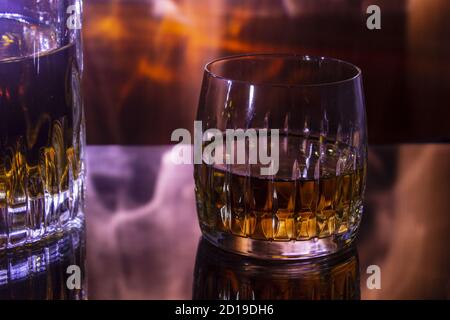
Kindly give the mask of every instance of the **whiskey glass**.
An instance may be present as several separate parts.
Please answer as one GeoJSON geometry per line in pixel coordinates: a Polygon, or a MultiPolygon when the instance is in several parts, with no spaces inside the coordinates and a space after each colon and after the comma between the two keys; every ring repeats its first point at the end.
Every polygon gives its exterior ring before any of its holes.
{"type": "Polygon", "coordinates": [[[232,252],[263,259],[301,259],[329,255],[345,248],[355,239],[362,215],[367,161],[367,144],[366,119],[361,70],[348,62],[330,58],[281,54],[250,54],[219,59],[206,64],[196,120],[201,124],[201,135],[193,133],[202,139],[201,162],[197,157],[198,148],[194,148],[194,172],[197,209],[200,226],[204,237],[216,246],[232,252]],[[261,151],[274,155],[279,165],[263,172],[270,164],[261,161],[261,151]],[[246,152],[239,161],[239,151],[244,145],[246,152]],[[228,132],[235,132],[243,133],[228,139],[228,132]],[[249,131],[257,134],[257,140],[249,131]]]}
{"type": "Polygon", "coordinates": [[[56,240],[68,233],[84,229],[83,201],[85,172],[84,165],[85,130],[81,84],[83,67],[82,58],[81,31],[82,0],[1,0],[0,5],[0,254],[12,249],[16,252],[23,247],[40,246],[44,240],[56,240]]]}

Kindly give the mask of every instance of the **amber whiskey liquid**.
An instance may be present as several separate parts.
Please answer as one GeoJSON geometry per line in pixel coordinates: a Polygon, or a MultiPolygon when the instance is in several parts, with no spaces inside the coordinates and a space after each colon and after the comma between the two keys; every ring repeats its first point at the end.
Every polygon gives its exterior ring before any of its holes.
{"type": "Polygon", "coordinates": [[[360,221],[364,188],[365,163],[350,146],[321,138],[298,136],[281,136],[280,141],[280,169],[275,176],[260,176],[257,165],[208,165],[204,163],[196,166],[195,171],[197,204],[200,223],[203,233],[219,239],[225,235],[274,242],[303,241],[333,237],[348,239],[352,237],[360,221]]]}

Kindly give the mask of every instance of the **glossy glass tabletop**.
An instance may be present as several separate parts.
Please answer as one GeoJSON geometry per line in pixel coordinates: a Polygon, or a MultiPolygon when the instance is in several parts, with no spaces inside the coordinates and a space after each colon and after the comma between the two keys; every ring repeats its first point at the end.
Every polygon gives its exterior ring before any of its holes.
{"type": "Polygon", "coordinates": [[[87,210],[87,238],[88,292],[89,299],[341,299],[367,299],[450,298],[450,251],[448,247],[450,236],[450,144],[410,144],[404,145],[370,147],[369,166],[363,220],[356,246],[331,257],[308,261],[272,262],[251,259],[226,253],[202,241],[196,214],[194,191],[193,168],[189,165],[176,165],[171,162],[171,146],[126,147],[118,146],[88,146],[87,210]]]}

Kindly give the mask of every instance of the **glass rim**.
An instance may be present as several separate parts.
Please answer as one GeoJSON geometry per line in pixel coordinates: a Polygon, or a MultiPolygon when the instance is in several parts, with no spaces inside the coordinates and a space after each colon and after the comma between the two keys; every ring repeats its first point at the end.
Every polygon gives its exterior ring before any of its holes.
{"type": "Polygon", "coordinates": [[[210,61],[204,66],[204,73],[215,79],[223,81],[230,81],[249,85],[260,86],[296,88],[319,87],[325,87],[339,85],[351,82],[361,77],[362,73],[361,69],[354,64],[347,61],[335,58],[324,56],[309,55],[290,53],[248,53],[244,54],[231,55],[217,58],[210,61]],[[354,73],[352,76],[345,77],[341,80],[333,81],[328,81],[313,83],[300,83],[296,84],[279,82],[256,82],[240,79],[233,79],[233,77],[227,77],[219,74],[212,71],[212,66],[218,63],[234,60],[252,59],[253,58],[279,58],[284,60],[293,59],[299,59],[302,61],[328,61],[337,64],[341,64],[353,69],[354,73]]]}

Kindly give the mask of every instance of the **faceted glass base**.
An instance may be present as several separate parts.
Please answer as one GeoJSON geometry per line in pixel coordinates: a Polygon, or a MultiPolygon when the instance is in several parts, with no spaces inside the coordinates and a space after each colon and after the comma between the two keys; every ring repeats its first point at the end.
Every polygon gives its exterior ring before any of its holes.
{"type": "Polygon", "coordinates": [[[316,238],[311,240],[299,241],[272,241],[258,240],[237,236],[232,234],[213,231],[203,229],[203,236],[214,245],[227,251],[255,258],[264,259],[280,260],[287,259],[308,259],[333,254],[346,248],[352,243],[355,238],[356,232],[354,231],[337,236],[331,236],[327,238],[316,238]]]}

